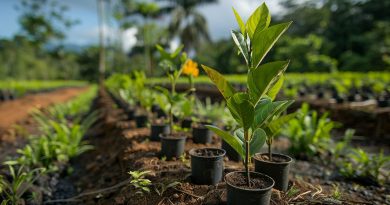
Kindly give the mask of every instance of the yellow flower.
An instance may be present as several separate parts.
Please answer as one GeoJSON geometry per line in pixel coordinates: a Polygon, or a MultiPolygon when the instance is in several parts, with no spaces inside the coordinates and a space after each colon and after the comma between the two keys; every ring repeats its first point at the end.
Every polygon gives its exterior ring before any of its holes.
{"type": "Polygon", "coordinates": [[[199,74],[199,69],[197,67],[198,64],[190,59],[188,60],[187,60],[183,66],[183,74],[190,76],[191,74],[193,77],[197,77],[199,74]]]}

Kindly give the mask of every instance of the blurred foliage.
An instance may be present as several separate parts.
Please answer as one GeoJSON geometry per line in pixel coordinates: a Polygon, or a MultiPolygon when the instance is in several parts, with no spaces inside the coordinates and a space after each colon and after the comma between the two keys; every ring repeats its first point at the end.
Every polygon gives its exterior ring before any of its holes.
{"type": "Polygon", "coordinates": [[[22,28],[22,33],[37,46],[41,46],[53,39],[63,39],[65,36],[64,30],[69,28],[74,25],[78,23],[78,21],[69,18],[65,16],[65,13],[68,9],[68,7],[56,0],[19,0],[20,4],[16,8],[21,11],[21,15],[19,19],[20,24],[22,28]]]}
{"type": "Polygon", "coordinates": [[[238,56],[233,42],[234,41],[228,40],[220,40],[214,43],[210,43],[202,44],[200,47],[195,60],[211,67],[218,67],[220,72],[228,74],[229,73],[245,73],[247,70],[244,64],[244,60],[238,56]]]}
{"type": "MultiPolygon", "coordinates": [[[[283,37],[265,60],[270,61],[277,59],[291,59],[289,72],[380,71],[390,71],[390,16],[388,12],[390,8],[390,1],[374,0],[324,0],[320,1],[308,0],[281,0],[280,3],[286,11],[272,18],[277,22],[292,19],[294,24],[289,31],[289,35],[283,37]]],[[[230,38],[217,40],[213,42],[207,41],[209,35],[206,21],[199,11],[199,6],[208,5],[218,1],[214,0],[193,1],[169,0],[142,1],[138,0],[120,0],[113,6],[114,10],[112,14],[120,29],[119,36],[128,28],[137,27],[137,43],[130,52],[123,52],[122,44],[120,40],[106,47],[106,60],[107,68],[106,72],[108,76],[115,72],[122,73],[127,73],[133,70],[149,70],[149,75],[160,76],[164,73],[160,69],[155,69],[159,55],[154,46],[157,43],[168,49],[171,40],[180,40],[184,45],[186,50],[197,62],[219,68],[221,73],[244,73],[243,60],[239,58],[230,38]],[[167,24],[161,23],[161,17],[170,15],[167,24]]],[[[97,72],[99,55],[97,46],[93,45],[77,50],[71,50],[61,45],[67,30],[78,21],[67,17],[68,8],[60,0],[19,0],[16,7],[20,13],[19,21],[22,31],[9,39],[0,39],[0,79],[78,79],[94,81],[98,77],[97,72]]]]}
{"type": "MultiPolygon", "coordinates": [[[[320,1],[308,0],[301,1],[295,0],[284,0],[280,3],[288,12],[280,18],[281,22],[285,19],[292,19],[295,23],[289,33],[293,37],[306,37],[311,34],[315,34],[319,36],[323,39],[323,44],[327,46],[320,54],[325,55],[337,60],[339,70],[348,71],[362,71],[385,70],[390,70],[389,58],[390,54],[390,15],[387,14],[390,9],[390,1],[374,0],[324,0],[320,1]]],[[[301,68],[301,71],[306,71],[306,68],[301,68]]],[[[329,60],[321,59],[328,62],[329,60]]]]}
{"type": "Polygon", "coordinates": [[[194,50],[198,50],[200,44],[205,41],[210,43],[210,39],[207,25],[207,21],[205,17],[196,9],[198,6],[205,5],[217,2],[219,0],[156,0],[159,1],[167,2],[167,6],[163,9],[170,12],[170,21],[168,29],[171,39],[178,37],[180,41],[184,46],[184,51],[189,52],[194,50]]]}
{"type": "Polygon", "coordinates": [[[319,36],[312,34],[305,37],[286,37],[282,39],[279,46],[275,51],[275,58],[280,59],[292,59],[289,67],[289,71],[294,72],[308,71],[311,72],[333,72],[337,70],[337,60],[330,57],[324,54],[324,39],[319,36]]]}
{"type": "Polygon", "coordinates": [[[49,51],[44,51],[37,49],[31,41],[22,36],[16,36],[11,40],[0,39],[0,44],[0,67],[0,79],[12,78],[17,79],[79,79],[79,65],[76,61],[78,57],[76,53],[72,53],[65,50],[61,47],[58,47],[49,51]]]}

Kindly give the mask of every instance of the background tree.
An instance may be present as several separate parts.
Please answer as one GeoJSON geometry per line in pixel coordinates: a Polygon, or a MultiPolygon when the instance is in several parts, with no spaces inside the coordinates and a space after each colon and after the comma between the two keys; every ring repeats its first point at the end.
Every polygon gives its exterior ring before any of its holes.
{"type": "Polygon", "coordinates": [[[184,51],[189,52],[193,49],[195,50],[199,48],[198,46],[203,42],[201,40],[210,41],[207,24],[206,18],[200,13],[195,9],[199,6],[217,2],[217,0],[156,0],[159,1],[164,1],[169,4],[163,9],[166,11],[171,11],[171,18],[170,23],[168,28],[171,38],[179,37],[181,42],[184,46],[184,51]]]}
{"type": "Polygon", "coordinates": [[[156,24],[155,20],[163,14],[167,12],[166,10],[160,8],[158,4],[154,2],[148,2],[137,0],[121,0],[118,4],[114,13],[115,18],[119,23],[121,30],[127,29],[131,27],[138,27],[137,40],[143,44],[139,44],[135,45],[139,48],[134,49],[130,55],[136,55],[142,52],[144,56],[145,61],[144,62],[147,71],[149,71],[150,75],[153,75],[154,71],[153,70],[154,65],[153,54],[155,51],[154,46],[158,43],[166,43],[166,39],[164,40],[164,31],[161,27],[156,24]]]}
{"type": "Polygon", "coordinates": [[[20,4],[16,7],[21,13],[19,20],[22,30],[22,35],[24,35],[36,45],[41,46],[47,43],[51,40],[61,40],[65,38],[65,34],[64,30],[69,28],[77,23],[78,21],[69,18],[65,16],[65,13],[68,9],[68,7],[60,3],[56,0],[20,0],[20,4]]]}
{"type": "Polygon", "coordinates": [[[296,24],[290,31],[290,35],[300,37],[304,37],[310,34],[315,34],[323,39],[323,44],[325,47],[320,54],[328,56],[338,61],[339,70],[350,71],[389,70],[390,68],[387,60],[390,53],[390,46],[388,42],[388,35],[390,15],[387,14],[390,9],[390,1],[372,0],[320,0],[322,1],[307,0],[303,2],[296,0],[284,0],[280,3],[288,12],[279,19],[292,19],[296,24]]]}

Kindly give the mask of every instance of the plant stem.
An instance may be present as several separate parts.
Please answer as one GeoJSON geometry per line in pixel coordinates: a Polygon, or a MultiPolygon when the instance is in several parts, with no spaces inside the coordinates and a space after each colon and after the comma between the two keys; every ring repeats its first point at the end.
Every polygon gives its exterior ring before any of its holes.
{"type": "Polygon", "coordinates": [[[173,116],[172,111],[173,104],[171,102],[171,105],[169,109],[169,129],[170,127],[169,133],[172,134],[173,130],[173,118],[172,120],[173,116]]]}
{"type": "Polygon", "coordinates": [[[269,137],[271,138],[267,139],[268,151],[269,161],[272,161],[272,148],[271,150],[272,146],[272,143],[273,137],[269,137]]]}
{"type": "Polygon", "coordinates": [[[247,130],[244,130],[245,146],[246,151],[245,156],[245,169],[247,182],[247,186],[250,187],[251,185],[250,186],[250,181],[249,164],[249,154],[250,150],[249,145],[250,147],[249,143],[249,139],[248,132],[247,130]]]}
{"type": "Polygon", "coordinates": [[[269,161],[272,161],[272,155],[271,146],[269,143],[268,147],[269,161]]]}
{"type": "MultiPolygon", "coordinates": [[[[170,131],[169,131],[171,135],[173,132],[173,109],[174,103],[171,99],[169,113],[169,123],[170,131]]],[[[173,79],[171,79],[171,94],[172,98],[175,93],[175,80],[173,79]]]]}

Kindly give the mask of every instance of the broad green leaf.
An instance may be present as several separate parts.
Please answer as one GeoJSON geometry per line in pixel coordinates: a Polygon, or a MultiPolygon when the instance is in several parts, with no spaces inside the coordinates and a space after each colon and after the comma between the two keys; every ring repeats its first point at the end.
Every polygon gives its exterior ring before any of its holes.
{"type": "Polygon", "coordinates": [[[254,33],[252,41],[253,48],[252,59],[253,59],[252,64],[254,68],[257,68],[260,64],[266,55],[270,50],[279,38],[288,28],[291,24],[293,22],[286,22],[288,23],[283,23],[272,26],[264,29],[260,31],[261,30],[256,30],[256,33],[254,33]]]}
{"type": "Polygon", "coordinates": [[[167,52],[165,50],[162,46],[157,44],[156,47],[160,54],[162,59],[170,59],[170,54],[167,52]]]}
{"type": "Polygon", "coordinates": [[[264,64],[257,68],[249,71],[248,76],[247,83],[250,95],[253,103],[257,103],[257,102],[262,96],[266,94],[271,87],[276,81],[279,77],[279,75],[283,73],[287,67],[289,63],[288,61],[275,61],[277,62],[272,62],[265,64],[264,64]]]}
{"type": "Polygon", "coordinates": [[[243,143],[240,139],[235,136],[234,136],[227,132],[222,130],[215,126],[209,125],[205,125],[205,126],[219,136],[233,148],[240,156],[244,158],[244,154],[243,143]]]}
{"type": "Polygon", "coordinates": [[[279,116],[282,112],[286,110],[288,106],[289,106],[294,102],[292,101],[280,101],[272,102],[270,98],[265,98],[261,100],[258,103],[255,108],[255,113],[253,127],[254,128],[260,127],[263,128],[267,126],[268,122],[272,120],[274,116],[279,116]]]}
{"type": "Polygon", "coordinates": [[[265,3],[264,3],[256,9],[249,18],[247,22],[246,23],[246,30],[251,40],[254,38],[255,34],[255,32],[259,32],[263,30],[269,26],[271,19],[271,17],[268,9],[265,3]]]}
{"type": "Polygon", "coordinates": [[[279,78],[274,84],[274,86],[273,84],[269,90],[268,89],[267,96],[268,96],[273,100],[274,100],[279,92],[283,85],[284,81],[285,78],[283,74],[279,77],[279,78]]]}
{"type": "Polygon", "coordinates": [[[257,128],[253,133],[252,139],[250,143],[250,156],[252,156],[256,153],[260,151],[260,150],[263,146],[266,140],[267,136],[264,130],[259,128],[257,128]]]}
{"type": "Polygon", "coordinates": [[[247,64],[248,65],[250,65],[250,60],[249,56],[248,47],[245,39],[243,35],[239,32],[233,30],[231,31],[232,37],[233,39],[238,48],[239,48],[240,52],[244,57],[247,64]]]}
{"type": "Polygon", "coordinates": [[[237,22],[239,26],[241,32],[244,37],[246,36],[246,31],[245,24],[240,16],[237,11],[233,8],[232,8],[237,22]]]}
{"type": "Polygon", "coordinates": [[[177,57],[184,47],[184,45],[181,45],[177,47],[174,52],[170,54],[170,57],[173,59],[177,57]]]}
{"type": "Polygon", "coordinates": [[[216,86],[225,99],[227,99],[231,97],[232,95],[236,93],[236,92],[229,82],[217,71],[207,66],[203,65],[202,66],[202,67],[205,71],[211,80],[216,86]]]}
{"type": "Polygon", "coordinates": [[[268,126],[270,131],[275,135],[280,131],[284,124],[285,124],[291,120],[295,118],[296,114],[297,113],[293,113],[286,115],[282,116],[277,119],[271,121],[268,126]]]}
{"type": "Polygon", "coordinates": [[[244,144],[245,141],[244,136],[244,132],[243,128],[238,128],[240,129],[236,129],[234,132],[234,136],[238,137],[244,144]]]}
{"type": "Polygon", "coordinates": [[[235,94],[230,98],[227,101],[227,106],[229,109],[232,115],[236,120],[244,129],[244,130],[248,130],[251,126],[253,122],[254,114],[254,107],[250,101],[249,95],[245,93],[240,92],[235,94]]]}

